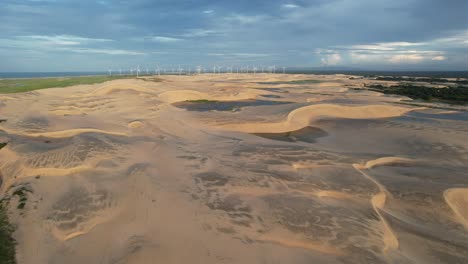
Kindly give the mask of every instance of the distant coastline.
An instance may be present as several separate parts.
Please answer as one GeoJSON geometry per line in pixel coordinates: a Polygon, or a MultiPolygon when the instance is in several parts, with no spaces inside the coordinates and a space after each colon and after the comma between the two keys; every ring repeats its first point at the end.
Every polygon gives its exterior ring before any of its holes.
{"type": "MultiPolygon", "coordinates": [[[[340,74],[364,76],[398,76],[421,77],[448,78],[468,78],[468,71],[377,71],[355,70],[349,70],[309,69],[291,68],[286,70],[286,74],[318,74],[323,75],[340,74]]],[[[102,72],[97,71],[93,72],[0,72],[0,79],[15,78],[36,78],[59,77],[95,76],[101,76],[108,75],[108,72],[100,71],[102,72]]],[[[277,73],[281,73],[279,70],[277,73]]]]}

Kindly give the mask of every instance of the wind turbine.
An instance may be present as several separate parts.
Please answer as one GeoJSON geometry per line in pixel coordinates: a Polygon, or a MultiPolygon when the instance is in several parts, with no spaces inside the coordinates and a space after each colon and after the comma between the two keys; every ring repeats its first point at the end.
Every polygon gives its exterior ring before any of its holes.
{"type": "Polygon", "coordinates": [[[139,77],[140,70],[140,66],[138,64],[136,71],[137,77],[139,77]]]}
{"type": "Polygon", "coordinates": [[[181,69],[180,64],[177,69],[178,75],[181,75],[181,69]]]}
{"type": "Polygon", "coordinates": [[[285,74],[285,71],[286,67],[283,67],[283,74],[285,74]]]}
{"type": "Polygon", "coordinates": [[[119,71],[121,77],[122,74],[122,69],[120,67],[119,71]]]}
{"type": "Polygon", "coordinates": [[[146,70],[147,75],[149,75],[149,69],[147,67],[146,70]]]}
{"type": "Polygon", "coordinates": [[[156,74],[159,76],[160,76],[160,70],[159,66],[156,66],[155,73],[156,74]]]}
{"type": "Polygon", "coordinates": [[[112,76],[112,69],[108,69],[109,75],[110,76],[112,76]]]}

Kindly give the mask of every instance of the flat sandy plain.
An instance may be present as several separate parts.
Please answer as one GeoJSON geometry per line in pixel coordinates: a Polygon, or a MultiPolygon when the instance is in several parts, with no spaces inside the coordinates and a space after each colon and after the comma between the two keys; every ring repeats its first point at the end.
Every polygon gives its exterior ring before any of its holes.
{"type": "Polygon", "coordinates": [[[195,76],[161,76],[162,82],[147,80],[117,80],[101,84],[49,89],[17,94],[0,95],[0,118],[8,120],[0,124],[0,140],[9,144],[0,151],[1,192],[10,198],[10,221],[16,225],[17,257],[19,263],[243,263],[468,263],[468,112],[401,104],[409,98],[351,89],[362,86],[365,80],[339,75],[206,74],[195,76]],[[13,193],[23,189],[27,199],[23,209],[18,209],[20,196],[13,193]]]}

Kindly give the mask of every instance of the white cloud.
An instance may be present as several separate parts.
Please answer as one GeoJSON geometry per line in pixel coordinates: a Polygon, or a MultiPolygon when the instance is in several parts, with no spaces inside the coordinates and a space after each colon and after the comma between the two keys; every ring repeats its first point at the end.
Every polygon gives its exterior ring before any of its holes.
{"type": "Polygon", "coordinates": [[[333,66],[337,65],[341,63],[342,59],[341,55],[337,53],[333,53],[335,54],[328,54],[324,55],[321,59],[321,64],[324,66],[333,66]]]}
{"type": "Polygon", "coordinates": [[[231,22],[243,24],[253,24],[259,22],[265,18],[265,17],[261,15],[250,16],[244,15],[237,14],[226,17],[225,20],[231,22]]]}
{"type": "Polygon", "coordinates": [[[211,56],[215,56],[234,57],[241,57],[248,58],[263,57],[267,57],[271,56],[271,54],[259,53],[209,53],[207,55],[211,56]]]}
{"type": "Polygon", "coordinates": [[[203,13],[206,14],[211,14],[215,12],[214,10],[204,10],[203,13]]]}
{"type": "Polygon", "coordinates": [[[344,46],[338,46],[327,49],[317,49],[316,53],[322,56],[321,63],[327,65],[336,61],[332,54],[337,54],[341,55],[340,60],[348,60],[354,64],[416,64],[429,61],[442,61],[447,59],[444,52],[435,50],[428,50],[432,42],[385,42],[344,46]]]}
{"type": "Polygon", "coordinates": [[[282,7],[288,9],[292,9],[299,8],[299,6],[295,4],[283,4],[282,7]]]}
{"type": "Polygon", "coordinates": [[[204,37],[211,36],[222,35],[222,33],[218,31],[213,30],[201,29],[191,29],[193,30],[189,30],[187,33],[180,35],[183,37],[191,38],[194,37],[204,37]]]}
{"type": "Polygon", "coordinates": [[[30,36],[20,36],[10,39],[0,39],[0,47],[6,47],[10,49],[17,49],[40,52],[53,52],[58,51],[62,52],[83,53],[114,55],[143,55],[143,52],[129,50],[115,49],[90,48],[83,45],[112,42],[114,40],[107,39],[91,38],[69,35],[32,35],[30,36]]]}
{"type": "Polygon", "coordinates": [[[392,55],[388,57],[387,61],[391,63],[398,63],[396,64],[405,63],[418,63],[426,59],[426,57],[419,54],[400,54],[396,55],[392,55]]]}
{"type": "Polygon", "coordinates": [[[446,60],[446,57],[444,56],[436,56],[431,59],[434,61],[442,61],[446,60]]]}
{"type": "Polygon", "coordinates": [[[112,49],[103,49],[83,48],[66,48],[61,50],[66,51],[68,51],[76,53],[90,53],[95,54],[114,55],[142,55],[146,54],[142,52],[128,50],[112,49]]]}
{"type": "Polygon", "coordinates": [[[93,43],[100,42],[109,42],[113,40],[107,39],[100,39],[88,38],[70,35],[51,35],[53,36],[45,35],[33,35],[29,36],[21,36],[17,38],[27,41],[37,42],[41,44],[52,45],[59,45],[57,46],[66,45],[64,46],[72,45],[76,45],[93,43]]]}
{"type": "Polygon", "coordinates": [[[150,39],[155,42],[166,43],[171,43],[175,42],[182,41],[182,39],[170,37],[160,36],[154,36],[150,38],[150,39]]]}
{"type": "Polygon", "coordinates": [[[424,43],[399,42],[384,42],[382,43],[376,43],[359,45],[343,46],[340,48],[355,50],[368,50],[385,51],[389,51],[396,50],[407,47],[417,46],[424,45],[424,43]]]}

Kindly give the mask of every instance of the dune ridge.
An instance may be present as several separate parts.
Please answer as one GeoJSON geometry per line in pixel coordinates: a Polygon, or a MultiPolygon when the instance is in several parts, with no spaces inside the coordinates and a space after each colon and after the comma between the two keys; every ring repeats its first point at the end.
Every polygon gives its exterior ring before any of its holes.
{"type": "Polygon", "coordinates": [[[383,227],[383,231],[384,252],[388,252],[390,250],[397,250],[399,246],[398,238],[385,218],[380,211],[384,209],[386,201],[391,195],[385,187],[379,182],[371,176],[367,174],[364,170],[372,168],[378,166],[383,166],[387,165],[392,164],[397,161],[406,160],[394,157],[386,157],[368,161],[364,165],[358,164],[353,164],[353,167],[367,179],[374,183],[380,191],[371,198],[371,203],[374,210],[379,217],[382,223],[383,227]]]}
{"type": "Polygon", "coordinates": [[[219,126],[220,128],[250,133],[283,133],[301,129],[310,125],[314,121],[319,119],[330,118],[357,119],[374,119],[400,116],[406,113],[414,110],[415,109],[402,107],[383,105],[353,106],[326,104],[318,104],[316,105],[306,106],[294,110],[289,113],[286,120],[281,122],[267,123],[228,124],[230,125],[219,126]]]}
{"type": "Polygon", "coordinates": [[[459,222],[461,224],[468,230],[468,188],[453,188],[445,191],[443,195],[446,202],[452,210],[456,218],[459,222]]]}

